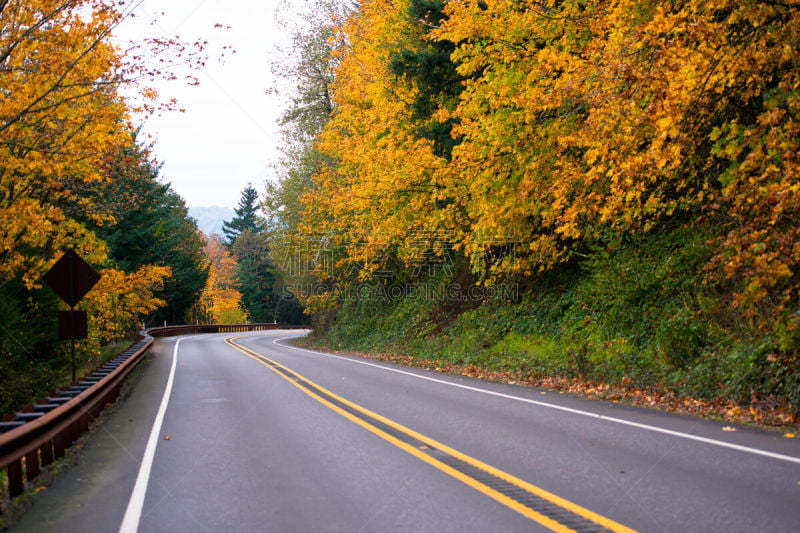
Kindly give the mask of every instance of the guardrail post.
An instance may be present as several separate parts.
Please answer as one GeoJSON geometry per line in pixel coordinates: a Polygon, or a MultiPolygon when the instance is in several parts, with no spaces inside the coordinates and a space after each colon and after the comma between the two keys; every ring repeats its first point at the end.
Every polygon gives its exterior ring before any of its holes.
{"type": "Polygon", "coordinates": [[[64,445],[65,437],[64,433],[70,429],[65,427],[65,430],[59,432],[55,437],[53,441],[54,445],[54,458],[57,459],[64,457],[65,443],[64,445]]]}
{"type": "Polygon", "coordinates": [[[52,463],[53,459],[53,442],[52,440],[45,443],[41,448],[41,462],[42,466],[46,466],[52,463]]]}
{"type": "Polygon", "coordinates": [[[62,434],[62,440],[64,447],[65,451],[70,447],[71,447],[74,441],[74,421],[67,426],[62,434]]]}
{"type": "Polygon", "coordinates": [[[39,475],[40,471],[39,454],[39,450],[37,449],[26,455],[26,459],[25,463],[26,467],[26,477],[28,481],[32,481],[34,479],[39,475]]]}
{"type": "Polygon", "coordinates": [[[22,475],[22,470],[21,459],[17,459],[9,464],[7,468],[9,495],[12,499],[13,498],[22,494],[24,490],[24,485],[22,475]]]}
{"type": "Polygon", "coordinates": [[[68,439],[66,443],[66,447],[71,447],[78,437],[80,432],[79,421],[80,420],[76,420],[71,423],[69,428],[68,439]]]}

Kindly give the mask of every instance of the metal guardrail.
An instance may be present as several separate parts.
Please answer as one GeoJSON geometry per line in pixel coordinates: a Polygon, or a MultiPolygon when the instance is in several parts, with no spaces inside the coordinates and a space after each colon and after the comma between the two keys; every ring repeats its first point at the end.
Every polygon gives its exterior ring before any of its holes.
{"type": "Polygon", "coordinates": [[[24,493],[24,480],[33,481],[39,474],[41,468],[64,456],[65,450],[73,444],[105,406],[115,400],[126,377],[141,360],[154,341],[154,337],[210,333],[260,331],[280,328],[299,329],[299,326],[279,326],[273,323],[265,324],[197,325],[156,327],[140,332],[137,341],[119,355],[55,396],[17,415],[17,420],[3,423],[5,432],[0,435],[0,471],[5,469],[7,473],[9,497],[13,498],[24,493]]]}

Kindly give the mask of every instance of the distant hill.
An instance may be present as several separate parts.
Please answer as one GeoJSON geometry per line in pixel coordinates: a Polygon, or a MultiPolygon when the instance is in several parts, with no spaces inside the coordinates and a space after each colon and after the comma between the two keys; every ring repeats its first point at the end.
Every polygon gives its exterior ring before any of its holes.
{"type": "Polygon", "coordinates": [[[213,232],[222,235],[222,225],[224,221],[229,221],[236,215],[232,208],[217,206],[206,206],[204,207],[188,207],[189,215],[196,220],[199,228],[206,236],[210,236],[213,232]]]}

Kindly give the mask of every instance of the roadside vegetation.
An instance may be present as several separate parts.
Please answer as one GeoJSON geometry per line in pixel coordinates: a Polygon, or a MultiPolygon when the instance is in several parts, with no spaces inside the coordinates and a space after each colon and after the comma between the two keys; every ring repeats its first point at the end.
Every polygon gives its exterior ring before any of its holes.
{"type": "Polygon", "coordinates": [[[201,43],[189,44],[177,40],[141,41],[124,50],[112,39],[116,28],[135,7],[127,2],[68,0],[0,1],[0,413],[9,414],[69,382],[69,345],[57,337],[57,311],[66,307],[40,280],[66,249],[72,248],[102,275],[100,281],[77,306],[89,313],[89,338],[77,343],[77,367],[89,369],[130,340],[143,322],[182,321],[197,298],[209,273],[202,240],[182,201],[159,176],[160,167],[146,143],[140,139],[132,117],[174,109],[174,103],[161,103],[149,85],[155,78],[175,76],[169,70],[177,62],[196,69],[206,60],[201,43]],[[139,99],[123,98],[123,87],[131,94],[139,93],[139,99]]]}
{"type": "MultiPolygon", "coordinates": [[[[370,298],[347,298],[326,317],[327,330],[316,330],[310,342],[316,346],[391,360],[395,362],[498,381],[530,385],[690,413],[783,426],[795,423],[800,385],[796,363],[779,357],[779,343],[727,308],[717,307],[721,296],[702,284],[692,269],[710,253],[700,237],[681,249],[661,247],[666,242],[687,238],[689,230],[683,229],[664,235],[653,235],[649,242],[623,248],[612,254],[595,254],[580,265],[566,266],[535,278],[535,289],[520,290],[517,300],[453,301],[447,294],[466,294],[468,286],[454,293],[454,284],[471,282],[462,265],[459,277],[441,274],[416,287],[411,297],[390,298],[378,285],[370,298]]],[[[523,287],[505,287],[514,294],[523,287]]]]}
{"type": "Polygon", "coordinates": [[[158,40],[120,49],[110,37],[135,4],[76,0],[0,1],[0,411],[10,412],[60,384],[68,364],[65,345],[56,339],[55,314],[64,307],[40,279],[66,248],[73,248],[103,275],[81,304],[89,315],[89,339],[79,342],[79,365],[98,358],[104,346],[131,338],[141,323],[271,321],[298,323],[310,316],[318,345],[444,362],[470,372],[497,371],[529,383],[581,382],[586,388],[617,387],[692,401],[727,402],[733,415],[795,423],[800,405],[800,206],[800,5],[756,0],[614,1],[585,0],[533,1],[313,0],[291,33],[293,40],[272,65],[288,98],[283,123],[283,156],[262,196],[248,186],[224,236],[202,237],[182,201],[161,178],[159,165],[130,117],[176,107],[161,103],[147,83],[177,63],[200,67],[205,60],[202,45],[158,40]],[[122,86],[138,88],[139,102],[123,99],[122,86]]]}
{"type": "Polygon", "coordinates": [[[583,390],[614,387],[660,398],[717,403],[731,416],[779,424],[795,423],[800,405],[800,76],[800,6],[756,1],[606,2],[593,1],[493,2],[366,1],[356,4],[319,0],[295,35],[294,49],[302,53],[283,73],[296,87],[284,120],[287,149],[278,184],[268,187],[264,208],[272,230],[282,236],[285,274],[313,317],[317,345],[457,366],[463,372],[509,372],[514,381],[534,383],[583,383],[583,390]]]}

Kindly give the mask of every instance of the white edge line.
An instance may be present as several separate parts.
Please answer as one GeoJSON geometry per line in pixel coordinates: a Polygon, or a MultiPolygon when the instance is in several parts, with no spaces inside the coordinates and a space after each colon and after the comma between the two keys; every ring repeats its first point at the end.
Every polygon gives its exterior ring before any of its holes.
{"type": "Polygon", "coordinates": [[[800,458],[749,447],[663,428],[581,410],[496,392],[451,382],[393,368],[360,360],[350,357],[345,357],[320,351],[308,350],[277,342],[294,337],[282,337],[271,341],[275,344],[289,350],[300,351],[335,358],[354,363],[379,368],[384,370],[463,389],[531,404],[615,423],[704,443],[794,463],[800,464],[800,458]]]}
{"type": "Polygon", "coordinates": [[[156,449],[160,436],[161,428],[170,397],[174,378],[179,344],[183,338],[179,338],[175,344],[170,372],[165,389],[146,447],[134,487],[119,530],[120,533],[136,533],[138,529],[156,449]]]}

